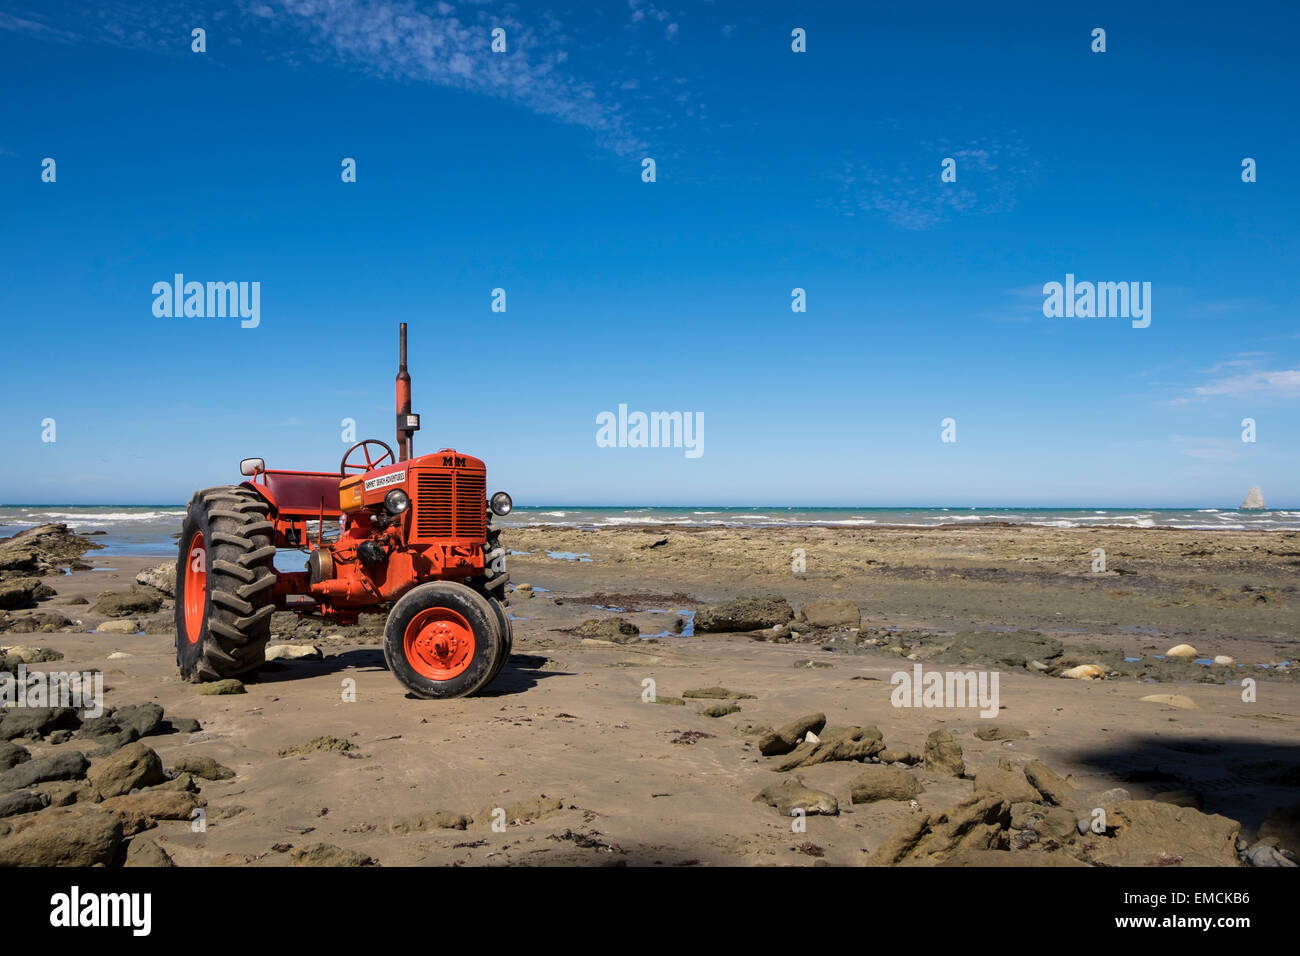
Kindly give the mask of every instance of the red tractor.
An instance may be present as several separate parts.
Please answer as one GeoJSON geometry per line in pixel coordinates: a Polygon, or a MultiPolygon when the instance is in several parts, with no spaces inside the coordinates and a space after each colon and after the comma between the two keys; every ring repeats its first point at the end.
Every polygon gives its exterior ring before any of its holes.
{"type": "Polygon", "coordinates": [[[383,646],[388,667],[411,692],[425,698],[451,698],[478,692],[497,676],[510,653],[514,634],[507,610],[505,552],[490,519],[510,513],[511,497],[501,491],[487,498],[484,462],[451,449],[412,458],[412,438],[420,418],[411,412],[410,378],[406,366],[406,324],[400,325],[400,361],[396,384],[398,454],[384,442],[370,438],[348,448],[336,473],[267,469],[263,459],[245,459],[239,469],[250,481],[198,491],[190,501],[180,538],[176,578],[177,663],[184,678],[202,682],[246,675],[263,666],[273,611],[286,610],[351,624],[363,613],[388,613],[383,646]],[[283,572],[272,563],[281,549],[298,549],[309,554],[305,571],[283,572]]]}

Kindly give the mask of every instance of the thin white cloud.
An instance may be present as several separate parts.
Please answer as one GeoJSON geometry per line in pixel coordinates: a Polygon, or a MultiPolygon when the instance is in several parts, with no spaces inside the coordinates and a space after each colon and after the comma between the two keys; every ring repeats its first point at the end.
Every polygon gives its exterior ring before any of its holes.
{"type": "Polygon", "coordinates": [[[1242,397],[1259,395],[1285,398],[1300,397],[1300,368],[1273,370],[1257,369],[1220,378],[1206,384],[1195,387],[1192,391],[1194,396],[1204,398],[1219,396],[1242,397]]]}
{"type": "Polygon", "coordinates": [[[842,189],[838,207],[847,215],[870,214],[881,215],[898,228],[915,231],[933,229],[959,216],[1007,211],[1015,206],[1015,188],[1027,178],[1030,169],[1021,147],[996,143],[974,144],[958,149],[946,143],[921,144],[921,150],[929,155],[925,160],[897,166],[893,172],[851,161],[845,163],[839,178],[842,189]],[[942,182],[940,161],[948,157],[956,160],[956,182],[942,182]]]}

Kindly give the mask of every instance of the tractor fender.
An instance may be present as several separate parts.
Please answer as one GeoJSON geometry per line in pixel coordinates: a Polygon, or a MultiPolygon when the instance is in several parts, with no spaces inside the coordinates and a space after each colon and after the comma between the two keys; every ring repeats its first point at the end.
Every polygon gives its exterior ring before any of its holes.
{"type": "Polygon", "coordinates": [[[272,515],[279,511],[274,497],[269,488],[265,485],[257,484],[251,481],[246,481],[241,483],[239,487],[248,489],[255,493],[268,503],[272,510],[272,515]]]}

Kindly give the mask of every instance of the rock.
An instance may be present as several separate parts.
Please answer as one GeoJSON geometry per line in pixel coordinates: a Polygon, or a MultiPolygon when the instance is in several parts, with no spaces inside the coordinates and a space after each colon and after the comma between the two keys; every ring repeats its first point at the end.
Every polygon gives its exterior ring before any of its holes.
{"type": "Polygon", "coordinates": [[[1114,836],[1098,840],[1099,845],[1089,858],[1094,862],[1109,866],[1185,865],[1190,866],[1238,866],[1236,843],[1240,830],[1239,822],[1217,815],[1206,815],[1194,809],[1148,800],[1129,800],[1118,803],[1107,811],[1107,833],[1114,832],[1114,836]]]}
{"type": "Polygon", "coordinates": [[[41,708],[37,707],[6,708],[0,721],[0,740],[12,740],[18,738],[38,739],[56,730],[63,729],[75,730],[80,726],[81,720],[76,710],[70,707],[41,708]]]}
{"type": "Polygon", "coordinates": [[[902,769],[872,764],[850,782],[852,803],[857,804],[886,800],[904,801],[912,799],[922,791],[920,784],[911,774],[902,769]]]}
{"type": "Polygon", "coordinates": [[[1253,867],[1282,867],[1289,868],[1296,867],[1297,863],[1290,859],[1270,844],[1262,841],[1257,843],[1247,850],[1245,863],[1253,867]]]}
{"type": "Polygon", "coordinates": [[[759,740],[759,752],[765,756],[783,755],[795,749],[808,732],[820,732],[826,724],[826,717],[823,712],[804,716],[783,726],[759,740]]]}
{"type": "Polygon", "coordinates": [[[138,739],[138,733],[133,729],[125,729],[112,734],[95,736],[90,738],[90,742],[95,745],[93,749],[87,750],[87,756],[94,758],[102,757],[110,755],[138,739]]]}
{"type": "Polygon", "coordinates": [[[121,730],[134,730],[139,737],[161,734],[165,732],[163,720],[164,712],[163,708],[154,702],[135,705],[128,705],[115,708],[112,713],[113,720],[121,730]]]}
{"type": "MultiPolygon", "coordinates": [[[[216,781],[230,779],[236,776],[235,771],[219,763],[209,756],[193,754],[187,754],[179,757],[173,761],[172,769],[178,773],[188,773],[206,780],[216,781]]],[[[343,749],[349,749],[346,745],[343,749]]]]}
{"type": "Polygon", "coordinates": [[[61,807],[73,805],[79,803],[98,803],[102,798],[98,791],[86,783],[72,780],[44,781],[34,789],[48,797],[50,807],[61,807]]]}
{"type": "Polygon", "coordinates": [[[276,644],[267,647],[265,659],[269,661],[276,660],[322,660],[322,654],[320,649],[312,645],[276,644]]]}
{"type": "Polygon", "coordinates": [[[788,623],[794,618],[794,612],[786,599],[779,597],[750,596],[698,608],[695,617],[695,633],[753,631],[788,623]]]}
{"type": "Polygon", "coordinates": [[[192,734],[201,731],[201,725],[199,721],[193,718],[185,718],[172,717],[164,719],[164,732],[174,732],[188,734],[192,734]]]}
{"type": "Polygon", "coordinates": [[[989,767],[975,772],[975,793],[980,794],[985,793],[999,795],[1007,804],[1026,803],[1036,803],[1042,800],[1042,796],[1028,781],[1022,770],[1008,770],[996,767],[989,767]]]}
{"type": "Polygon", "coordinates": [[[1289,852],[1300,855],[1300,801],[1288,806],[1275,808],[1269,812],[1258,833],[1259,838],[1281,847],[1289,852]]]}
{"type": "Polygon", "coordinates": [[[93,544],[85,538],[71,533],[65,523],[49,523],[21,531],[9,538],[0,540],[0,573],[18,571],[35,574],[45,574],[68,566],[84,567],[79,559],[89,550],[102,549],[101,545],[93,544]]]}
{"type": "Polygon", "coordinates": [[[1004,831],[1010,824],[1010,807],[995,795],[975,795],[963,801],[945,813],[931,814],[914,814],[893,831],[870,857],[871,864],[887,866],[907,862],[941,862],[950,855],[973,850],[991,850],[1000,848],[1004,831]]]}
{"type": "Polygon", "coordinates": [[[796,768],[836,761],[853,761],[862,762],[879,753],[884,747],[880,730],[874,726],[864,727],[851,726],[847,727],[828,727],[818,736],[810,732],[805,741],[776,764],[774,769],[780,772],[787,772],[796,768]]]}
{"type": "Polygon", "coordinates": [[[1072,667],[1060,673],[1059,677],[1071,679],[1087,680],[1104,679],[1106,671],[1099,666],[1094,664],[1085,664],[1072,667]]]}
{"type": "Polygon", "coordinates": [[[15,645],[3,649],[4,655],[10,668],[15,668],[17,663],[30,665],[61,660],[65,657],[61,652],[50,649],[26,645],[15,645]]]}
{"type": "Polygon", "coordinates": [[[701,711],[701,715],[712,718],[719,718],[741,711],[740,705],[733,702],[722,702],[710,706],[701,711]]]}
{"type": "Polygon", "coordinates": [[[1100,808],[1108,810],[1121,803],[1132,799],[1131,793],[1126,789],[1119,786],[1101,791],[1095,792],[1086,797],[1083,802],[1086,809],[1095,809],[1100,808]]]}
{"type": "Polygon", "coordinates": [[[151,614],[161,608],[163,597],[156,593],[151,593],[138,588],[134,588],[127,592],[117,592],[101,594],[91,609],[92,613],[101,614],[108,617],[121,618],[151,614]]]}
{"type": "Polygon", "coordinates": [[[912,765],[922,762],[921,756],[906,750],[896,749],[886,747],[876,755],[877,759],[883,764],[903,763],[905,764],[912,765]]]}
{"type": "Polygon", "coordinates": [[[19,790],[0,795],[0,818],[38,811],[49,805],[49,797],[37,791],[29,790],[19,790]]]}
{"type": "Polygon", "coordinates": [[[615,643],[633,643],[640,640],[640,632],[636,625],[619,616],[588,619],[572,631],[582,637],[609,640],[615,643]]]}
{"type": "Polygon", "coordinates": [[[975,731],[975,736],[979,739],[985,741],[1004,741],[1028,738],[1030,734],[1025,729],[1008,725],[984,725],[975,731]]]}
{"type": "Polygon", "coordinates": [[[1074,843],[1077,834],[1075,811],[1062,807],[1044,807],[1035,802],[1018,802],[1011,806],[1010,828],[1014,830],[1032,830],[1043,840],[1051,840],[1061,844],[1074,843]]]}
{"type": "Polygon", "coordinates": [[[704,688],[688,689],[681,694],[683,698],[726,700],[755,699],[755,695],[747,693],[734,691],[718,686],[704,688]]]}
{"type": "Polygon", "coordinates": [[[1045,799],[1058,806],[1077,810],[1083,803],[1078,793],[1072,785],[1041,761],[1032,761],[1024,767],[1023,772],[1027,780],[1045,799]]]}
{"type": "Polygon", "coordinates": [[[36,606],[38,600],[54,596],[56,592],[36,578],[19,578],[0,581],[0,610],[12,610],[36,606]]]}
{"type": "Polygon", "coordinates": [[[175,598],[176,562],[165,562],[154,567],[140,571],[135,578],[137,583],[161,592],[168,598],[175,598]]]}
{"type": "Polygon", "coordinates": [[[964,664],[1020,668],[1027,667],[1032,660],[1047,661],[1059,657],[1064,649],[1060,641],[1032,631],[1000,632],[986,632],[974,631],[958,633],[953,639],[947,650],[947,655],[964,664]]]}
{"type": "Polygon", "coordinates": [[[181,773],[171,779],[167,780],[163,783],[155,785],[149,789],[153,791],[176,791],[197,793],[199,789],[191,773],[181,773]]]}
{"type": "Polygon", "coordinates": [[[123,865],[127,867],[171,867],[175,866],[171,857],[152,840],[139,837],[135,837],[130,840],[123,865]]]}
{"type": "Polygon", "coordinates": [[[356,867],[373,865],[375,861],[367,855],[326,843],[314,843],[307,846],[294,849],[291,853],[291,866],[300,867],[356,867]]]}
{"type": "Polygon", "coordinates": [[[1182,709],[1197,709],[1197,706],[1193,700],[1185,695],[1169,694],[1154,694],[1144,696],[1139,700],[1143,702],[1151,702],[1182,709]]]}
{"type": "Polygon", "coordinates": [[[1266,505],[1261,490],[1258,486],[1252,486],[1249,490],[1247,495],[1239,507],[1239,510],[1266,510],[1266,505]]]}
{"type": "Polygon", "coordinates": [[[1188,644],[1183,643],[1171,647],[1166,653],[1166,658],[1186,658],[1193,659],[1201,656],[1195,647],[1188,644]]]}
{"type": "Polygon", "coordinates": [[[89,764],[84,755],[76,751],[71,751],[23,762],[0,774],[0,792],[25,789],[46,781],[79,779],[85,777],[89,764]]]}
{"type": "Polygon", "coordinates": [[[650,703],[675,706],[685,706],[685,702],[682,698],[678,697],[663,695],[657,695],[650,703]]]}
{"type": "Polygon", "coordinates": [[[96,626],[95,633],[116,634],[138,634],[141,630],[141,626],[137,621],[131,618],[123,618],[105,621],[96,626]]]}
{"type": "Polygon", "coordinates": [[[925,769],[951,776],[960,777],[964,775],[965,769],[961,747],[953,739],[947,730],[935,730],[927,737],[923,760],[925,769]]]}
{"type": "Polygon", "coordinates": [[[0,840],[0,866],[76,867],[107,866],[112,862],[123,839],[123,823],[115,814],[94,811],[78,816],[67,816],[48,819],[36,818],[33,824],[0,840]]]}
{"type": "Polygon", "coordinates": [[[302,756],[310,753],[326,751],[337,752],[344,752],[354,750],[355,746],[349,741],[333,736],[321,736],[300,744],[283,747],[278,750],[278,757],[302,756]]]}
{"type": "Polygon", "coordinates": [[[171,790],[151,790],[112,797],[104,800],[99,806],[105,810],[122,812],[128,816],[140,815],[150,820],[191,820],[194,809],[207,805],[206,799],[196,793],[171,790]]]}
{"type": "Polygon", "coordinates": [[[8,741],[0,741],[0,772],[6,771],[19,764],[31,759],[30,752],[23,747],[8,741]]]}
{"type": "Polygon", "coordinates": [[[813,627],[825,628],[844,627],[861,627],[861,613],[857,605],[852,601],[844,599],[825,599],[809,602],[802,607],[798,616],[799,620],[813,627]]]}
{"type": "Polygon", "coordinates": [[[391,828],[392,832],[403,834],[441,829],[465,830],[472,821],[470,817],[466,815],[444,810],[435,810],[411,817],[393,824],[391,828]]]}
{"type": "Polygon", "coordinates": [[[1233,657],[1225,655],[1217,655],[1213,658],[1213,662],[1215,665],[1228,666],[1232,665],[1236,662],[1233,657]]]}
{"type": "Polygon", "coordinates": [[[247,692],[242,681],[234,678],[229,678],[197,685],[196,692],[200,695],[206,696],[223,695],[243,694],[247,692]]]}
{"type": "Polygon", "coordinates": [[[156,752],[139,742],[133,742],[121,748],[111,755],[92,765],[87,775],[89,782],[107,798],[129,793],[132,789],[146,787],[164,782],[165,778],[162,763],[156,752]]]}
{"type": "Polygon", "coordinates": [[[831,794],[810,788],[804,785],[801,779],[790,779],[766,788],[752,800],[774,807],[783,816],[790,816],[797,810],[802,810],[805,815],[838,815],[839,809],[838,800],[831,794]]]}

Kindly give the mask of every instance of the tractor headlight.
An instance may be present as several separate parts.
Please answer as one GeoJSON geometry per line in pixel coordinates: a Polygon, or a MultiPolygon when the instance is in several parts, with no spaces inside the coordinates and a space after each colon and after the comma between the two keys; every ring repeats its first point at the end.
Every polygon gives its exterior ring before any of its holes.
{"type": "Polygon", "coordinates": [[[508,515],[511,511],[513,506],[511,497],[502,490],[493,494],[490,499],[489,505],[492,512],[499,516],[503,516],[508,515]]]}
{"type": "Polygon", "coordinates": [[[384,501],[384,509],[391,515],[397,515],[402,513],[409,507],[410,501],[408,495],[403,491],[399,489],[390,490],[385,496],[384,501]]]}

